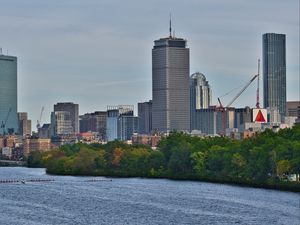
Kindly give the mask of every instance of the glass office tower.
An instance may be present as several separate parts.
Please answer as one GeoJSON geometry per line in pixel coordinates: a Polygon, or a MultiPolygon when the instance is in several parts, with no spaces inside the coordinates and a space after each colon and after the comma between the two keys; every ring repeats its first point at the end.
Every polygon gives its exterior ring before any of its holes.
{"type": "Polygon", "coordinates": [[[5,134],[17,132],[18,130],[17,104],[17,57],[5,55],[0,54],[0,124],[1,126],[0,130],[0,134],[6,133],[5,134]]]}
{"type": "Polygon", "coordinates": [[[263,77],[264,85],[263,89],[264,97],[264,108],[271,107],[277,107],[283,120],[286,113],[286,38],[285,34],[267,33],[263,35],[263,77]]]}

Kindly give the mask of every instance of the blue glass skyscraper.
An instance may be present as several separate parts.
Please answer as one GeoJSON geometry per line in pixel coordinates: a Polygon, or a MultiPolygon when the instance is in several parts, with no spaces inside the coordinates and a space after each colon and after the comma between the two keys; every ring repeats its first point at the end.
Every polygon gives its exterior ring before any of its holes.
{"type": "Polygon", "coordinates": [[[0,123],[1,125],[0,134],[6,133],[10,133],[17,132],[18,130],[17,104],[17,57],[4,55],[0,53],[0,123]]]}
{"type": "Polygon", "coordinates": [[[282,118],[286,115],[286,38],[285,34],[267,33],[263,35],[263,77],[264,85],[263,89],[264,97],[264,107],[277,107],[282,118]]]}

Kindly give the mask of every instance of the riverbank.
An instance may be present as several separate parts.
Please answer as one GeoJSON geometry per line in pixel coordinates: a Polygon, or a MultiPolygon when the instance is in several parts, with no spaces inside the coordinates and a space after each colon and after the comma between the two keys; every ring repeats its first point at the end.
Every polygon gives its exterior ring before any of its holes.
{"type": "Polygon", "coordinates": [[[27,162],[23,161],[19,161],[5,160],[0,160],[0,167],[22,167],[27,165],[27,162]]]}
{"type": "Polygon", "coordinates": [[[66,176],[102,176],[110,178],[133,178],[156,179],[163,179],[183,181],[190,181],[203,182],[219,184],[225,184],[242,187],[248,187],[266,189],[282,191],[287,191],[296,193],[300,193],[300,183],[298,182],[272,182],[270,181],[266,183],[258,183],[260,182],[238,180],[228,179],[198,178],[194,176],[187,177],[171,176],[136,176],[124,175],[118,174],[118,175],[111,173],[104,173],[98,174],[100,173],[82,174],[75,174],[57,173],[49,172],[46,168],[46,173],[51,175],[66,176]]]}

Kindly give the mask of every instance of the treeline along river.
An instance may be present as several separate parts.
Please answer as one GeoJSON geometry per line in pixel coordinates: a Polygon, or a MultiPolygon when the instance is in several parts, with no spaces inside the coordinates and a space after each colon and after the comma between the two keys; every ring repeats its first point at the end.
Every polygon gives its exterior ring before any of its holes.
{"type": "Polygon", "coordinates": [[[267,224],[275,224],[300,225],[300,194],[281,191],[251,188],[201,182],[185,181],[175,181],[163,179],[117,178],[73,176],[57,176],[47,175],[44,169],[38,169],[19,167],[0,167],[0,180],[21,180],[25,182],[0,184],[0,224],[19,225],[76,224],[139,224],[153,224],[157,225],[178,224],[182,225],[187,224],[223,224],[254,224],[260,225],[267,224]],[[35,180],[44,180],[48,182],[29,182],[35,180]]]}

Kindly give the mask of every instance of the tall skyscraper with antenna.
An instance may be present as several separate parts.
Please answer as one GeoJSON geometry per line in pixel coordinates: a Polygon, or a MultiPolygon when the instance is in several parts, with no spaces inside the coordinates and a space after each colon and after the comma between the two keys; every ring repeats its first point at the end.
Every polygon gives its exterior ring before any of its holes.
{"type": "Polygon", "coordinates": [[[170,18],[169,36],[165,38],[161,38],[154,41],[154,46],[152,50],[152,132],[165,132],[167,133],[173,130],[186,131],[190,131],[190,103],[189,80],[189,48],[187,48],[185,39],[175,37],[172,33],[171,19],[170,18]]]}

